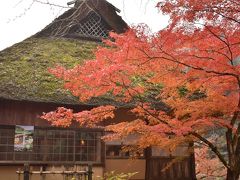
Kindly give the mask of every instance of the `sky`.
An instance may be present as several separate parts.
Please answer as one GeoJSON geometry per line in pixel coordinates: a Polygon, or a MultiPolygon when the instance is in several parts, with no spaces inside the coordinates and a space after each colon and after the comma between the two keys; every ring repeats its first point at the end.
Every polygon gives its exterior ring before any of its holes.
{"type": "MultiPolygon", "coordinates": [[[[4,0],[6,1],[1,1],[0,12],[0,50],[1,50],[25,39],[36,33],[42,29],[65,11],[68,10],[67,2],[72,0],[12,0],[8,1],[4,0]],[[51,6],[45,3],[56,4],[62,7],[55,6],[51,6]]],[[[120,14],[125,21],[130,25],[136,25],[140,23],[144,23],[149,26],[153,33],[167,26],[168,24],[168,17],[161,14],[156,7],[157,0],[107,0],[122,11],[120,14]]]]}

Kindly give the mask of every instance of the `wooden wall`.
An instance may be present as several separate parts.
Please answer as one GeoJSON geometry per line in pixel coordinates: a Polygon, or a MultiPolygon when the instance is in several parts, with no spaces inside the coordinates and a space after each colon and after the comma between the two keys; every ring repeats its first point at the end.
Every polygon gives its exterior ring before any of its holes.
{"type": "Polygon", "coordinates": [[[50,124],[46,121],[40,118],[43,112],[47,112],[55,110],[57,107],[62,106],[69,108],[74,108],[72,109],[79,110],[88,109],[91,107],[85,106],[74,106],[58,104],[50,103],[29,102],[25,101],[20,101],[4,100],[0,100],[0,125],[23,125],[44,126],[49,126],[50,124]]]}
{"type": "MultiPolygon", "coordinates": [[[[49,103],[37,102],[21,101],[17,101],[0,99],[0,125],[23,125],[44,126],[50,126],[50,124],[46,121],[40,118],[43,112],[47,112],[51,111],[56,110],[57,107],[63,107],[70,108],[74,110],[74,112],[78,112],[84,110],[88,110],[92,108],[93,108],[93,106],[81,105],[73,105],[61,104],[49,103]]],[[[134,119],[134,116],[128,113],[126,109],[121,109],[117,111],[117,113],[116,117],[114,120],[110,120],[103,123],[103,125],[119,122],[123,120],[129,120],[134,119]]],[[[77,126],[78,125],[74,125],[74,127],[77,126]]]]}
{"type": "Polygon", "coordinates": [[[146,160],[144,159],[106,159],[105,168],[105,172],[109,172],[113,171],[116,173],[132,173],[136,172],[138,173],[131,178],[133,180],[144,180],[145,178],[145,170],[146,160]]]}
{"type": "Polygon", "coordinates": [[[185,159],[175,163],[168,169],[163,171],[163,170],[167,165],[173,158],[165,157],[153,157],[149,159],[148,158],[148,163],[146,171],[146,180],[191,180],[195,180],[196,179],[194,163],[192,156],[190,156],[185,159]]]}

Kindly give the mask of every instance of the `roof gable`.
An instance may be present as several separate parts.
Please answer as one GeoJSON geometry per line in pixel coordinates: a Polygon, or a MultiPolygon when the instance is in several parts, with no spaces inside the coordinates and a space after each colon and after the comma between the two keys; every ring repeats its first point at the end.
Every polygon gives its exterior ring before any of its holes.
{"type": "Polygon", "coordinates": [[[116,12],[117,10],[119,13],[119,10],[111,4],[104,0],[79,0],[75,2],[75,6],[60,16],[56,19],[50,24],[41,31],[33,37],[66,37],[75,38],[96,40],[100,40],[107,37],[109,31],[113,31],[117,33],[123,33],[128,27],[126,23],[122,19],[116,12]]]}

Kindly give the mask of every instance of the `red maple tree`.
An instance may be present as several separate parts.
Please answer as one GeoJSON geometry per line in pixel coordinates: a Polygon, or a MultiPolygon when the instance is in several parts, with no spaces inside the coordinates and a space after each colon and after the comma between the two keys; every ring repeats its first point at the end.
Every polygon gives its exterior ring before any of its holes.
{"type": "MultiPolygon", "coordinates": [[[[154,35],[147,34],[145,25],[140,25],[120,35],[110,34],[116,41],[105,41],[107,47],[99,47],[96,53],[96,59],[87,61],[82,65],[69,70],[62,67],[51,68],[51,72],[65,81],[65,87],[82,101],[87,101],[93,98],[100,97],[110,98],[117,102],[131,105],[131,112],[135,114],[136,119],[130,122],[123,122],[107,126],[106,129],[115,133],[106,138],[121,138],[133,134],[139,134],[139,138],[136,143],[141,149],[154,145],[173,149],[184,143],[202,142],[210,149],[227,170],[227,180],[238,180],[240,172],[240,123],[239,119],[240,103],[240,14],[240,3],[236,0],[163,0],[156,5],[162,12],[170,16],[170,26],[154,35]],[[211,131],[224,130],[226,137],[226,157],[214,142],[210,141],[207,137],[211,131]]],[[[64,108],[60,108],[54,112],[47,113],[42,117],[57,125],[69,126],[72,120],[86,126],[93,126],[106,119],[114,118],[114,112],[117,108],[112,105],[96,107],[89,111],[74,113],[70,110],[64,108]]]]}

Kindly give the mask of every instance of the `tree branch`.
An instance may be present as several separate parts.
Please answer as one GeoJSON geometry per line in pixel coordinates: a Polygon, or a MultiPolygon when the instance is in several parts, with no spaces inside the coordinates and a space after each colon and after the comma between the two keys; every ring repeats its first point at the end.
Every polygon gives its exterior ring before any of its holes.
{"type": "Polygon", "coordinates": [[[222,155],[218,150],[216,146],[215,146],[209,141],[208,140],[197,133],[196,132],[192,132],[191,134],[196,137],[200,140],[202,141],[210,148],[212,152],[214,152],[217,156],[227,169],[231,169],[230,168],[227,162],[223,157],[222,155]]]}

